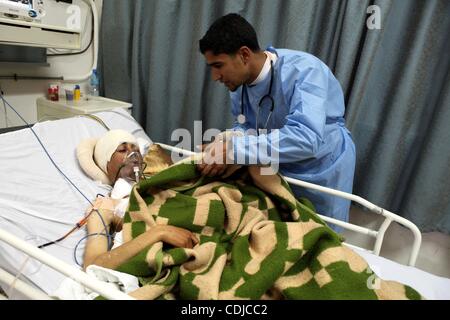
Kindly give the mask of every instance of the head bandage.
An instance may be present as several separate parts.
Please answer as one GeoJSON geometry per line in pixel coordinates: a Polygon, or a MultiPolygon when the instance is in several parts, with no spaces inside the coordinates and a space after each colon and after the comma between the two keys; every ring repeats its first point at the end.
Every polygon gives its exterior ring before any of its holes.
{"type": "Polygon", "coordinates": [[[123,143],[130,143],[138,146],[137,139],[131,134],[123,130],[110,130],[103,136],[98,140],[95,146],[94,153],[94,159],[96,163],[103,172],[107,174],[107,164],[118,147],[123,143]]]}
{"type": "Polygon", "coordinates": [[[103,136],[99,138],[92,138],[81,141],[77,148],[77,157],[80,165],[84,172],[95,181],[100,181],[105,184],[111,184],[107,175],[107,165],[118,146],[125,142],[131,143],[138,145],[137,139],[129,133],[123,130],[110,130],[103,136]]]}

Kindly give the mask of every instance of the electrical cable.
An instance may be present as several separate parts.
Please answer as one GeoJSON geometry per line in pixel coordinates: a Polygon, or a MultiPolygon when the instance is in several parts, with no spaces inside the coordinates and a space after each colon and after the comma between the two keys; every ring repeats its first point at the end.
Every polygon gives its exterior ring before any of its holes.
{"type": "Polygon", "coordinates": [[[92,205],[92,202],[81,192],[77,186],[73,184],[73,183],[64,173],[53,160],[48,152],[40,139],[37,135],[32,127],[4,98],[3,95],[0,95],[1,100],[2,99],[3,103],[6,103],[26,125],[32,132],[36,139],[43,149],[47,156],[55,167],[64,177],[87,201],[92,205]]]}
{"type": "MultiPolygon", "coordinates": [[[[3,102],[4,111],[5,115],[4,113],[5,121],[5,127],[7,128],[9,127],[8,122],[7,111],[5,102],[3,102]]],[[[0,86],[0,91],[1,95],[4,95],[4,93],[2,89],[1,88],[0,86]]]]}
{"type": "Polygon", "coordinates": [[[78,116],[80,116],[90,118],[96,121],[102,125],[105,129],[109,131],[111,130],[103,121],[103,120],[96,116],[92,114],[82,114],[78,116]]]}
{"type": "MultiPolygon", "coordinates": [[[[90,212],[82,219],[78,222],[76,224],[72,229],[59,239],[52,241],[46,243],[38,246],[38,248],[42,249],[43,248],[50,245],[57,243],[65,239],[71,234],[75,231],[80,229],[82,229],[80,228],[86,224],[88,219],[92,213],[93,212],[95,211],[96,212],[101,216],[99,212],[98,213],[98,209],[92,208],[90,212]]],[[[103,223],[103,224],[106,229],[105,223],[103,223]]]]}
{"type": "MultiPolygon", "coordinates": [[[[89,237],[97,235],[107,236],[105,237],[110,238],[111,236],[107,231],[106,235],[105,233],[98,233],[88,234],[79,240],[75,247],[73,253],[74,251],[74,259],[77,265],[81,267],[83,266],[78,262],[76,255],[76,254],[78,247],[82,241],[83,241],[89,237]]],[[[108,250],[110,250],[112,246],[108,245],[108,250]]]]}

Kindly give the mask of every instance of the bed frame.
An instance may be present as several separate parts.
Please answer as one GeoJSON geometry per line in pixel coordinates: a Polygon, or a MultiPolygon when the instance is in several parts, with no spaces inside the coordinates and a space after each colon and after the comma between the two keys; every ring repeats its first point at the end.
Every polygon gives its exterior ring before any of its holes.
{"type": "MultiPolygon", "coordinates": [[[[374,248],[370,250],[343,242],[347,246],[379,255],[386,231],[393,220],[411,230],[414,236],[414,240],[409,259],[408,266],[415,266],[422,240],[422,236],[420,231],[417,226],[410,221],[378,206],[358,196],[298,180],[286,177],[283,177],[288,183],[315,190],[353,201],[375,213],[383,216],[384,220],[378,230],[374,230],[352,224],[318,214],[326,222],[343,228],[349,230],[375,238],[374,248]]],[[[3,241],[45,264],[96,292],[108,299],[128,300],[133,298],[126,294],[118,290],[113,290],[104,283],[90,276],[78,268],[63,262],[42,250],[35,247],[4,230],[0,230],[0,241],[3,241]]],[[[51,297],[15,276],[0,268],[0,281],[6,284],[30,299],[52,299],[51,297]]],[[[163,148],[171,152],[175,152],[187,156],[193,155],[194,152],[159,143],[158,144],[163,148]]],[[[0,300],[8,298],[0,292],[0,300]]]]}

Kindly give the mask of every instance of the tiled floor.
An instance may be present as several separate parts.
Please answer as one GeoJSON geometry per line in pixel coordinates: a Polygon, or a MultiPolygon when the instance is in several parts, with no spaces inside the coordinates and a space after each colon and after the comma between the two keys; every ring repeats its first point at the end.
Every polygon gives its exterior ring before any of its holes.
{"type": "MultiPolygon", "coordinates": [[[[450,278],[450,235],[443,234],[438,232],[422,233],[422,243],[416,265],[417,268],[442,277],[450,278]]],[[[403,264],[407,264],[413,240],[413,235],[411,231],[396,223],[392,223],[386,233],[380,255],[392,260],[403,264]]],[[[362,226],[374,229],[381,225],[383,218],[378,215],[355,206],[352,206],[350,214],[350,222],[362,226]]],[[[347,242],[369,249],[373,249],[374,242],[374,238],[366,236],[350,231],[343,231],[347,242]]]]}

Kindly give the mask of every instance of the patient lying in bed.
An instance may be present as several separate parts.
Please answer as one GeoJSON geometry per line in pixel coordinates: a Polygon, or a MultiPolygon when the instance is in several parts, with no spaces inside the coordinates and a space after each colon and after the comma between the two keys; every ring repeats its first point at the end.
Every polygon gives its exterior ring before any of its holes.
{"type": "MultiPolygon", "coordinates": [[[[244,298],[254,291],[256,297],[268,287],[273,289],[267,293],[279,291],[285,298],[304,298],[308,292],[311,299],[344,298],[339,292],[354,293],[349,299],[365,298],[366,287],[370,285],[375,288],[383,286],[361,259],[355,258],[348,262],[335,252],[348,253],[338,242],[332,242],[333,248],[322,244],[329,235],[323,228],[307,229],[311,233],[282,231],[312,220],[300,213],[302,223],[284,222],[276,219],[277,213],[291,215],[296,212],[281,208],[282,201],[277,200],[279,192],[267,187],[278,185],[276,181],[256,185],[254,181],[242,179],[244,186],[238,184],[237,176],[244,178],[245,167],[229,180],[200,180],[193,165],[185,164],[181,167],[173,166],[160,155],[148,158],[149,153],[138,143],[148,167],[144,171],[153,175],[137,192],[145,202],[150,218],[158,224],[168,224],[189,230],[197,236],[199,243],[191,249],[173,248],[159,242],[137,255],[134,262],[116,268],[129,274],[139,274],[139,279],[133,276],[136,286],[126,293],[149,284],[155,278],[153,289],[158,287],[174,293],[175,297],[222,297],[226,294],[244,298]],[[287,255],[283,257],[283,246],[290,244],[292,254],[298,249],[290,234],[298,234],[298,243],[303,243],[304,249],[300,259],[287,255]],[[324,280],[334,279],[346,264],[357,271],[352,280],[346,274],[342,285],[324,280]],[[267,223],[266,227],[257,229],[251,216],[262,212],[262,224],[267,223]],[[273,240],[272,224],[282,233],[273,240]],[[175,286],[171,289],[158,284],[168,285],[174,279],[175,286]],[[273,252],[265,262],[262,258],[268,251],[273,252]],[[275,245],[266,245],[264,234],[275,245]],[[158,252],[162,252],[162,259],[154,259],[158,252]],[[304,291],[303,297],[290,293],[304,291]],[[291,263],[292,268],[283,273],[283,264],[287,269],[291,263]],[[151,281],[146,282],[140,271],[151,281]],[[362,263],[356,269],[354,261],[362,263]],[[147,261],[141,257],[148,252],[147,261]],[[214,249],[217,254],[208,255],[214,249]],[[325,291],[333,293],[326,297],[325,291]],[[329,260],[331,253],[335,258],[329,260]]],[[[0,145],[3,152],[0,162],[0,229],[11,232],[35,246],[57,239],[84,217],[87,203],[56,170],[29,129],[0,135],[0,145]]],[[[111,194],[110,182],[97,183],[81,169],[75,151],[81,140],[104,135],[105,128],[89,118],[77,117],[36,124],[33,128],[44,144],[51,156],[65,173],[89,199],[94,200],[97,194],[111,194]]],[[[382,278],[408,284],[429,299],[449,299],[449,279],[440,278],[416,268],[406,266],[369,253],[360,252],[363,257],[382,278]]],[[[21,278],[52,297],[62,282],[71,279],[31,257],[23,268],[27,255],[0,241],[0,267],[14,275],[23,270],[21,278]]],[[[82,259],[85,249],[84,232],[77,232],[59,244],[46,247],[43,250],[65,263],[74,265],[82,259]]],[[[146,141],[152,141],[123,108],[97,114],[110,128],[121,128],[146,141]]],[[[151,224],[139,222],[137,197],[131,195],[129,210],[127,204],[115,214],[125,215],[123,230],[125,242],[139,234],[151,224]]],[[[1,282],[2,287],[11,299],[20,298],[20,292],[1,282]]],[[[67,299],[89,298],[80,294],[67,299]]],[[[395,292],[407,292],[400,284],[395,292]]],[[[152,297],[164,297],[164,293],[155,293],[152,297]]],[[[120,242],[116,233],[114,246],[120,242]]],[[[83,292],[90,291],[79,285],[83,292]]],[[[88,272],[97,266],[90,265],[88,272]]],[[[111,284],[112,277],[106,280],[111,284]]],[[[114,194],[119,199],[123,196],[114,194]]]]}
{"type": "MultiPolygon", "coordinates": [[[[91,237],[86,247],[84,267],[95,264],[139,277],[141,287],[130,294],[140,299],[163,298],[167,296],[185,299],[342,299],[420,299],[421,295],[413,289],[397,282],[380,280],[370,269],[367,263],[352,250],[342,245],[341,240],[314,212],[308,201],[295,198],[286,182],[278,175],[261,175],[258,167],[243,167],[225,180],[200,176],[193,162],[186,161],[171,166],[133,188],[123,220],[113,215],[118,202],[108,200],[98,200],[93,207],[98,207],[106,225],[111,228],[122,229],[124,244],[107,252],[107,238],[103,236],[91,237]]],[[[108,162],[97,160],[104,168],[110,183],[115,181],[117,177],[131,182],[133,175],[121,174],[120,169],[128,153],[133,151],[132,144],[125,143],[125,151],[118,149],[124,145],[120,142],[119,147],[108,162]]],[[[91,214],[88,223],[89,234],[104,232],[104,227],[99,215],[91,214]]]]}
{"type": "MultiPolygon", "coordinates": [[[[84,269],[92,264],[111,269],[115,269],[147,247],[161,241],[176,247],[192,248],[194,244],[198,242],[194,235],[188,230],[169,225],[155,225],[140,236],[109,251],[108,246],[108,238],[105,232],[106,225],[108,234],[120,231],[122,227],[122,218],[128,203],[129,195],[134,184],[142,178],[144,172],[148,174],[157,169],[153,165],[146,172],[143,166],[143,159],[136,138],[124,130],[111,130],[99,139],[90,139],[82,141],[78,147],[77,153],[80,164],[84,171],[95,180],[99,180],[103,182],[114,186],[111,197],[99,197],[94,201],[93,206],[88,209],[89,218],[87,223],[88,235],[94,235],[88,238],[84,257],[84,269]]],[[[129,294],[136,298],[146,298],[139,289],[129,294]]]]}

